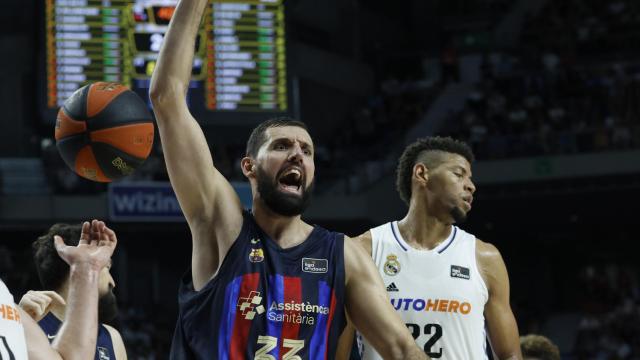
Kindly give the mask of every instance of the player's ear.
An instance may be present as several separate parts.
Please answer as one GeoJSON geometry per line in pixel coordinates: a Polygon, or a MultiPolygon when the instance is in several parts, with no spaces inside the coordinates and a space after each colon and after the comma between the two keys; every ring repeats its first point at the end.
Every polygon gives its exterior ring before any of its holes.
{"type": "Polygon", "coordinates": [[[256,166],[256,165],[253,159],[249,157],[244,157],[241,161],[241,165],[242,171],[245,176],[249,178],[250,177],[255,176],[256,166]]]}
{"type": "Polygon", "coordinates": [[[428,169],[425,164],[421,163],[418,163],[414,165],[413,172],[413,177],[420,183],[424,185],[428,182],[428,169]]]}

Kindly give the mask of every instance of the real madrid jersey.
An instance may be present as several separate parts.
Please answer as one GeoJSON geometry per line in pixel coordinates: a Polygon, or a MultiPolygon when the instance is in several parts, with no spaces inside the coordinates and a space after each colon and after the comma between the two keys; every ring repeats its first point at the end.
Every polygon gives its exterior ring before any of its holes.
{"type": "MultiPolygon", "coordinates": [[[[488,291],[476,265],[476,237],[453,225],[449,237],[432,250],[419,250],[411,247],[402,238],[396,221],[372,229],[372,256],[382,277],[392,304],[403,320],[419,346],[433,359],[454,360],[487,359],[486,350],[486,338],[484,318],[484,306],[488,299],[488,291]]],[[[363,348],[362,358],[366,360],[383,359],[363,337],[357,336],[363,348]]]]}
{"type": "Polygon", "coordinates": [[[24,330],[19,310],[14,301],[13,297],[3,282],[0,279],[0,359],[5,359],[18,360],[27,359],[27,350],[24,330]]]}

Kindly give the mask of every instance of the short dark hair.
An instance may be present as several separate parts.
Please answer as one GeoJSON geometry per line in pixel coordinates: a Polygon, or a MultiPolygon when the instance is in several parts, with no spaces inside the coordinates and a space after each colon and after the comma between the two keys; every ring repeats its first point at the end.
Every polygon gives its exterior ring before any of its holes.
{"type": "Polygon", "coordinates": [[[44,290],[58,290],[67,278],[69,273],[69,266],[57,253],[53,239],[55,234],[61,236],[66,245],[73,246],[77,246],[80,238],[82,226],[81,224],[73,224],[57,223],[49,228],[47,233],[39,237],[33,242],[32,246],[34,253],[34,260],[39,279],[44,290]]]}
{"type": "Polygon", "coordinates": [[[427,152],[436,151],[457,154],[465,158],[470,163],[474,161],[474,156],[470,147],[464,142],[448,137],[443,137],[436,136],[420,138],[413,143],[407,146],[400,158],[396,173],[396,188],[401,198],[405,203],[409,204],[411,198],[412,188],[411,178],[412,178],[413,167],[419,162],[423,162],[429,168],[435,168],[439,163],[434,160],[428,159],[424,156],[427,152]]]}
{"type": "Polygon", "coordinates": [[[531,357],[543,360],[561,360],[559,349],[552,341],[545,337],[540,335],[527,335],[520,338],[521,349],[523,357],[531,357]]]}
{"type": "Polygon", "coordinates": [[[307,126],[302,122],[289,117],[278,117],[270,119],[263,122],[254,128],[247,142],[246,151],[246,156],[256,157],[259,149],[267,139],[265,134],[267,129],[275,127],[296,126],[308,131],[307,126]]]}

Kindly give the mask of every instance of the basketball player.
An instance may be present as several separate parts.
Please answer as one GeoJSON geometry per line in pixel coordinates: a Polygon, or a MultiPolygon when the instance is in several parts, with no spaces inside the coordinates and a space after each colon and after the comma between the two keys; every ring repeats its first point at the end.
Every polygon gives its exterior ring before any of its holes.
{"type": "MultiPolygon", "coordinates": [[[[373,258],[382,276],[392,304],[404,321],[418,344],[431,358],[451,360],[488,359],[485,347],[487,331],[493,350],[499,359],[522,359],[517,326],[509,302],[509,282],[506,267],[496,247],[480,240],[454,225],[464,221],[471,208],[475,186],[471,179],[472,152],[465,143],[448,138],[432,137],[420,139],[407,147],[400,158],[397,173],[397,189],[401,197],[410,207],[403,220],[390,222],[367,231],[356,239],[373,258]]],[[[368,360],[383,358],[365,338],[363,342],[363,359],[368,360]]],[[[353,333],[345,331],[345,339],[341,339],[341,355],[349,351],[346,339],[353,333]]]]}
{"type": "Polygon", "coordinates": [[[70,266],[67,305],[65,321],[52,344],[47,341],[47,337],[34,320],[14,303],[13,297],[3,282],[0,279],[0,358],[12,360],[33,359],[90,359],[95,351],[95,336],[85,336],[97,333],[98,284],[99,274],[109,262],[117,243],[116,234],[101,221],[93,220],[91,224],[87,222],[83,223],[79,244],[75,246],[66,245],[61,237],[57,236],[54,239],[56,249],[60,257],[70,266]]]}
{"type": "MultiPolygon", "coordinates": [[[[40,326],[51,342],[55,338],[65,316],[69,285],[69,266],[60,258],[55,250],[53,238],[57,235],[63,238],[66,245],[75,246],[80,241],[81,225],[75,225],[59,223],[53,225],[46,234],[39,237],[33,244],[34,258],[38,275],[44,291],[28,291],[20,301],[19,306],[29,314],[40,326]]],[[[113,290],[115,284],[110,272],[111,262],[101,270],[99,277],[98,328],[97,344],[95,352],[95,360],[103,360],[126,359],[127,356],[120,333],[112,327],[103,323],[112,321],[117,315],[117,303],[113,290]]]]}
{"type": "Polygon", "coordinates": [[[314,181],[314,144],[303,123],[286,119],[276,119],[262,123],[251,134],[241,166],[252,187],[253,198],[252,213],[244,211],[235,190],[215,167],[202,131],[188,110],[185,98],[190,79],[196,34],[208,0],[182,0],[175,10],[153,75],[150,89],[170,179],[191,231],[193,248],[191,272],[183,279],[179,296],[179,317],[172,344],[171,359],[334,359],[339,334],[344,328],[345,306],[355,325],[387,359],[419,359],[425,357],[389,303],[379,276],[368,255],[354,242],[344,242],[344,236],[301,221],[301,214],[308,204],[314,181]]]}
{"type": "Polygon", "coordinates": [[[532,334],[520,337],[521,348],[524,360],[561,360],[559,348],[549,339],[544,336],[532,334]]]}

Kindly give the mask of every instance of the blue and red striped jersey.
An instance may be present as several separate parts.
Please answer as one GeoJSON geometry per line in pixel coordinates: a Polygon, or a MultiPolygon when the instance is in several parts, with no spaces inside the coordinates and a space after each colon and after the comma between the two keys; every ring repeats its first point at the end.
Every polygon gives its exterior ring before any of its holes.
{"type": "Polygon", "coordinates": [[[242,230],[226,256],[216,276],[199,291],[193,289],[191,273],[187,272],[182,280],[179,292],[179,313],[171,350],[171,359],[230,359],[234,360],[255,359],[300,359],[317,360],[334,359],[339,336],[345,326],[344,303],[345,272],[344,267],[344,235],[315,226],[308,238],[303,243],[291,248],[283,249],[261,230],[250,213],[245,212],[242,230]]]}

